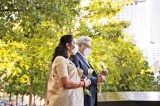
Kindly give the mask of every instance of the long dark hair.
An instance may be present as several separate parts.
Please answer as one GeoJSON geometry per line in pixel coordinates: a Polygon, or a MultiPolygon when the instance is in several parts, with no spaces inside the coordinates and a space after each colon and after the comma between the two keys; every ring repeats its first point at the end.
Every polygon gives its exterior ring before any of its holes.
{"type": "Polygon", "coordinates": [[[56,47],[53,55],[52,61],[52,63],[57,56],[62,56],[66,58],[68,58],[67,50],[66,43],[72,44],[70,43],[72,42],[74,38],[73,35],[63,35],[60,39],[59,45],[56,47]]]}

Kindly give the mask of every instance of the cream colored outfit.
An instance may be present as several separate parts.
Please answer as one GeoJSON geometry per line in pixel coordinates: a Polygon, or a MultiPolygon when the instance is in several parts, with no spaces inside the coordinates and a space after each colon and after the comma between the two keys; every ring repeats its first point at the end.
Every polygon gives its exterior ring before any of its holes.
{"type": "Polygon", "coordinates": [[[47,91],[46,106],[84,106],[84,98],[83,87],[81,87],[73,89],[64,89],[62,85],[61,78],[61,77],[68,76],[69,78],[69,80],[80,82],[81,78],[81,77],[78,72],[76,67],[75,67],[74,63],[73,63],[69,60],[61,56],[57,56],[54,61],[52,65],[52,70],[49,77],[48,82],[47,91]]]}

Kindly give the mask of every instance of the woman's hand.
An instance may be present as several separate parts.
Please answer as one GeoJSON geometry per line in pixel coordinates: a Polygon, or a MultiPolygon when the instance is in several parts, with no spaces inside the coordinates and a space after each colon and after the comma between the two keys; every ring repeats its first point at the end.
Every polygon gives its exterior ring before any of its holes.
{"type": "Polygon", "coordinates": [[[85,88],[86,87],[87,87],[91,84],[91,80],[88,78],[84,78],[83,80],[85,88]]]}
{"type": "Polygon", "coordinates": [[[84,94],[86,94],[90,96],[91,96],[91,93],[87,88],[91,83],[90,79],[86,77],[86,79],[85,77],[82,81],[84,82],[84,94]]]}

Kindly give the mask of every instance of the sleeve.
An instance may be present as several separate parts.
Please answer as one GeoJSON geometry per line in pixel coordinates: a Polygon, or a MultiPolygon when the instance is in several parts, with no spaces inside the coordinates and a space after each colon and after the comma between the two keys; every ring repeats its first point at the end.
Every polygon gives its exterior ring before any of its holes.
{"type": "Polygon", "coordinates": [[[57,67],[55,67],[58,74],[60,78],[66,76],[68,76],[68,72],[67,68],[68,70],[67,66],[67,62],[64,57],[60,56],[58,56],[55,61],[55,66],[57,67]]]}
{"type": "Polygon", "coordinates": [[[93,76],[90,77],[91,83],[96,85],[98,82],[98,77],[91,77],[93,76]]]}

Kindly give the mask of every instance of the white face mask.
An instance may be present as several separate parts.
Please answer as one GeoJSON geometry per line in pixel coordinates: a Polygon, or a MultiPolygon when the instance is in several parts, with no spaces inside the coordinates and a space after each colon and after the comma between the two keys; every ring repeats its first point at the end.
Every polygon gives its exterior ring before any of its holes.
{"type": "Polygon", "coordinates": [[[91,49],[89,48],[87,48],[85,49],[83,54],[85,55],[83,56],[89,56],[91,52],[91,49]]]}
{"type": "Polygon", "coordinates": [[[75,48],[70,51],[72,51],[74,55],[78,52],[78,45],[75,44],[74,47],[75,48]]]}

